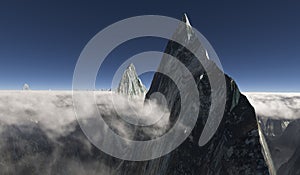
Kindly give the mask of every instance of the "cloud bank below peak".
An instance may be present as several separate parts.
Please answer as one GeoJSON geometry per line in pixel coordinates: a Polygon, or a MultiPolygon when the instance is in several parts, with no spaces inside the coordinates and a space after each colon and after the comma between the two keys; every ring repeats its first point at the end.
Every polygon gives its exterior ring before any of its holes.
{"type": "Polygon", "coordinates": [[[244,93],[247,97],[250,102],[254,107],[257,115],[261,117],[265,117],[277,119],[300,119],[300,93],[244,93]]]}

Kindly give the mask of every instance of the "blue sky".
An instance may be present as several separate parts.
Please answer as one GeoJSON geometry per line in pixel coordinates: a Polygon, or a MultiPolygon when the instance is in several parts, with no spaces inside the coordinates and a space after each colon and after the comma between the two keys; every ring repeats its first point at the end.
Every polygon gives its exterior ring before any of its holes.
{"type": "MultiPolygon", "coordinates": [[[[135,1],[63,1],[52,2],[38,1],[7,1],[0,1],[0,89],[21,89],[24,83],[28,83],[32,89],[71,89],[73,71],[80,52],[91,38],[102,29],[109,25],[122,19],[138,15],[147,15],[151,14],[168,16],[180,19],[184,12],[188,13],[192,25],[204,35],[213,46],[219,57],[226,73],[235,79],[242,91],[300,91],[299,75],[300,55],[300,2],[292,1],[266,0],[262,2],[257,0],[239,2],[230,0],[222,2],[209,0],[205,1],[135,1]]],[[[107,79],[97,81],[97,87],[106,89],[109,85],[110,73],[127,58],[142,51],[153,50],[163,50],[166,44],[166,40],[146,38],[125,43],[118,48],[108,57],[106,66],[103,70],[107,75],[107,79]]],[[[152,75],[148,74],[141,77],[146,84],[150,83],[152,75]]]]}

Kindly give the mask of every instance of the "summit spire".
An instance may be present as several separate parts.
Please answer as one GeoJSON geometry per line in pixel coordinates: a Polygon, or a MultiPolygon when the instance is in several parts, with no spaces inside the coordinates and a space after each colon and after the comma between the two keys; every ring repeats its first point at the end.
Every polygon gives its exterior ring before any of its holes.
{"type": "Polygon", "coordinates": [[[182,21],[186,23],[186,25],[191,27],[191,25],[188,18],[186,13],[185,12],[182,18],[182,21]]]}
{"type": "Polygon", "coordinates": [[[136,72],[135,67],[132,63],[131,63],[124,72],[121,80],[117,89],[117,92],[124,95],[135,96],[143,96],[146,94],[147,90],[145,86],[144,86],[142,82],[139,78],[136,72]]]}

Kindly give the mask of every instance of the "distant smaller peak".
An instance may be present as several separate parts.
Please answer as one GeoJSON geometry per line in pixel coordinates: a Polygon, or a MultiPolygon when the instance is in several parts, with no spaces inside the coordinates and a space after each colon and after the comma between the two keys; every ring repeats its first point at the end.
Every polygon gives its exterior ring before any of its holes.
{"type": "Polygon", "coordinates": [[[23,86],[23,90],[30,90],[30,88],[28,84],[26,82],[23,86]]]}
{"type": "Polygon", "coordinates": [[[139,78],[136,72],[135,67],[132,63],[131,63],[124,72],[120,81],[117,89],[117,93],[130,96],[145,96],[145,95],[147,91],[146,87],[142,84],[142,82],[139,78]]]}
{"type": "Polygon", "coordinates": [[[186,13],[184,13],[182,19],[183,22],[187,24],[186,25],[191,27],[191,25],[188,18],[186,13]]]}

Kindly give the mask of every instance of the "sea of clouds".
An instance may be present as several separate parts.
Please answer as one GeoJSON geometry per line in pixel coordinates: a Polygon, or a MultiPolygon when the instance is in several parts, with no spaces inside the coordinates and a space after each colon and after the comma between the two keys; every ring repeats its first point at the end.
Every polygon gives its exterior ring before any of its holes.
{"type": "MultiPolygon", "coordinates": [[[[78,120],[82,120],[76,114],[73,104],[72,95],[72,91],[0,91],[0,174],[121,174],[132,173],[129,168],[127,171],[119,167],[123,164],[123,161],[107,155],[91,144],[78,125],[78,120]]],[[[130,139],[134,138],[135,134],[135,130],[131,126],[137,124],[146,126],[151,125],[153,127],[146,127],[141,132],[149,138],[156,137],[166,132],[169,127],[169,111],[159,105],[154,101],[148,101],[145,103],[144,98],[138,97],[130,98],[111,92],[95,91],[95,103],[98,107],[98,111],[94,111],[92,107],[88,105],[84,106],[86,117],[96,119],[101,116],[105,118],[108,125],[120,135],[130,139]],[[128,122],[133,124],[128,126],[128,122]]],[[[83,102],[87,99],[82,98],[83,102]]]]}
{"type": "Polygon", "coordinates": [[[261,117],[266,117],[276,119],[300,119],[300,93],[245,93],[245,94],[250,102],[254,107],[257,115],[261,117]]]}
{"type": "MultiPolygon", "coordinates": [[[[0,91],[0,174],[121,174],[132,174],[135,170],[130,170],[126,164],[121,160],[113,158],[105,154],[92,145],[81,130],[78,124],[71,91],[0,91]]],[[[145,103],[144,98],[133,97],[127,97],[110,92],[96,91],[95,96],[96,111],[89,105],[83,107],[87,118],[92,118],[103,117],[109,126],[123,137],[131,139],[135,136],[135,128],[133,128],[127,123],[138,124],[144,126],[152,125],[152,127],[145,127],[139,131],[151,139],[164,134],[171,126],[169,118],[169,112],[164,106],[156,104],[156,101],[148,101],[145,103]]],[[[258,116],[268,117],[278,119],[299,119],[300,94],[282,93],[247,93],[245,94],[255,109],[258,116]]],[[[86,99],[82,98],[83,105],[86,99]]]]}

